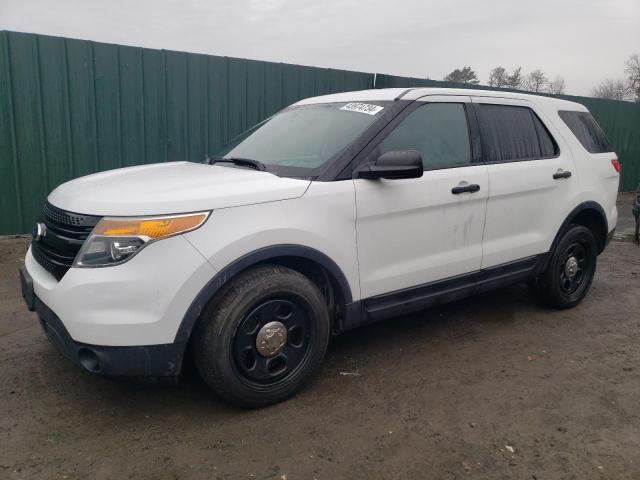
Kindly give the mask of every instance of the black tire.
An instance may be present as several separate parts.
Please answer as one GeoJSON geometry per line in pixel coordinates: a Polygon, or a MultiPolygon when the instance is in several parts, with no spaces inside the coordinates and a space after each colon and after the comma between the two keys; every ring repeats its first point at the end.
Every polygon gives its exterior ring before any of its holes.
{"type": "Polygon", "coordinates": [[[291,269],[274,265],[267,265],[254,268],[241,274],[220,292],[205,310],[193,335],[193,353],[196,366],[203,379],[217,394],[232,405],[244,408],[256,408],[276,403],[286,399],[298,391],[319,366],[325,354],[330,334],[330,318],[326,302],[318,287],[305,276],[291,269]],[[256,341],[259,331],[266,332],[265,324],[272,321],[280,322],[279,333],[286,329],[286,342],[283,336],[278,337],[281,350],[269,357],[260,353],[256,341]]]}
{"type": "Polygon", "coordinates": [[[536,289],[540,300],[547,306],[559,309],[571,308],[578,304],[588,292],[595,274],[597,259],[597,247],[595,239],[591,231],[586,227],[571,224],[562,236],[553,252],[545,269],[537,278],[536,289]],[[572,258],[576,261],[576,273],[572,275],[573,269],[569,267],[573,265],[572,258]]]}

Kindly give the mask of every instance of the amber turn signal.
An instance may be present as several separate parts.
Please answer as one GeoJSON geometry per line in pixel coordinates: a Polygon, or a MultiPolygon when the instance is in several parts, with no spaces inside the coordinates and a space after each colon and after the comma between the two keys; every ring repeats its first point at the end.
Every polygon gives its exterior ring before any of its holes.
{"type": "Polygon", "coordinates": [[[134,218],[127,219],[119,218],[104,218],[97,224],[92,233],[93,235],[110,236],[116,236],[120,237],[131,236],[141,237],[155,240],[190,231],[195,229],[202,225],[209,215],[207,211],[192,214],[169,216],[156,217],[134,218]]]}

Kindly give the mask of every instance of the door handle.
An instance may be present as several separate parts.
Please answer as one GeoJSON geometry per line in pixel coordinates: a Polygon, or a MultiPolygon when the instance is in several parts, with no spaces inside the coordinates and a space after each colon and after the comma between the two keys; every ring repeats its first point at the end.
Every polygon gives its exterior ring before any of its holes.
{"type": "Polygon", "coordinates": [[[477,184],[462,184],[467,182],[461,182],[461,184],[457,186],[452,188],[451,192],[452,194],[456,194],[467,193],[465,192],[473,193],[477,192],[480,190],[480,186],[477,184]]]}
{"type": "Polygon", "coordinates": [[[571,171],[564,171],[560,169],[555,173],[553,175],[553,179],[563,179],[571,177],[572,175],[571,171]]]}

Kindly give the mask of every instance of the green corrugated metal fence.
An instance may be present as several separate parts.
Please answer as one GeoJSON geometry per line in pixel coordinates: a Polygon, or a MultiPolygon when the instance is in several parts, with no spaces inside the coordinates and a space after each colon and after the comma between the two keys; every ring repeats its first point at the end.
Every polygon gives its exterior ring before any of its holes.
{"type": "MultiPolygon", "coordinates": [[[[258,121],[301,98],[335,92],[373,88],[374,74],[106,44],[86,41],[2,31],[0,35],[0,234],[27,232],[38,216],[47,193],[66,180],[94,172],[124,166],[174,160],[200,160],[258,121]]],[[[605,130],[619,154],[624,166],[623,187],[630,190],[640,178],[640,105],[583,98],[577,98],[590,108],[605,130]]],[[[459,86],[436,81],[377,75],[375,88],[391,86],[459,86]]]]}
{"type": "Polygon", "coordinates": [[[229,140],[259,121],[301,98],[335,92],[373,88],[373,74],[123,46],[3,31],[0,35],[0,235],[29,231],[39,213],[48,192],[66,180],[98,171],[138,164],[177,160],[203,160],[206,152],[214,153],[229,140]]]}

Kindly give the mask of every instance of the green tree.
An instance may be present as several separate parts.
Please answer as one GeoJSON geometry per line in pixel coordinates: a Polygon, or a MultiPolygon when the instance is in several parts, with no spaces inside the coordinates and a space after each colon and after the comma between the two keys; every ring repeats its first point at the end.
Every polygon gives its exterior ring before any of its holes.
{"type": "Polygon", "coordinates": [[[446,81],[458,83],[463,83],[477,85],[479,81],[475,72],[471,68],[470,66],[466,66],[461,69],[456,69],[454,70],[446,76],[445,76],[443,80],[446,81]]]}
{"type": "Polygon", "coordinates": [[[513,70],[511,74],[506,77],[506,87],[514,89],[521,89],[524,79],[522,73],[522,67],[518,67],[513,70]]]}

